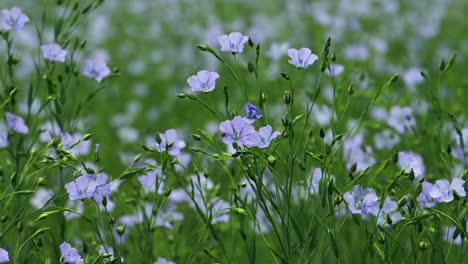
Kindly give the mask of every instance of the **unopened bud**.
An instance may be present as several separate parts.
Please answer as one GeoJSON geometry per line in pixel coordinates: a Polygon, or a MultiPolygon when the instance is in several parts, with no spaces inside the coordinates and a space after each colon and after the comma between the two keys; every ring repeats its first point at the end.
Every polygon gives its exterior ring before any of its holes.
{"type": "Polygon", "coordinates": [[[446,64],[445,59],[442,59],[440,64],[439,67],[440,71],[444,71],[446,67],[446,64]]]}
{"type": "Polygon", "coordinates": [[[286,105],[290,104],[291,100],[291,96],[290,91],[285,91],[284,94],[284,101],[286,105]]]}
{"type": "Polygon", "coordinates": [[[16,226],[17,231],[20,233],[23,231],[24,223],[23,219],[21,218],[18,222],[16,226]]]}
{"type": "Polygon", "coordinates": [[[352,84],[350,84],[347,90],[347,91],[350,96],[354,94],[355,88],[354,90],[354,85],[352,84]]]}
{"type": "Polygon", "coordinates": [[[197,141],[201,141],[201,136],[197,134],[191,134],[193,138],[197,141]]]}
{"type": "Polygon", "coordinates": [[[397,73],[393,75],[390,80],[390,84],[392,84],[396,82],[399,78],[399,73],[397,73]]]}
{"type": "Polygon", "coordinates": [[[397,162],[398,164],[399,158],[399,153],[398,151],[394,151],[392,158],[392,162],[396,164],[397,162]]]}
{"type": "Polygon", "coordinates": [[[88,250],[88,246],[86,241],[84,240],[82,244],[82,249],[84,254],[87,254],[88,250]]]}
{"type": "Polygon", "coordinates": [[[250,38],[248,38],[248,43],[250,47],[253,47],[254,45],[254,43],[252,39],[250,38]]]}
{"type": "Polygon", "coordinates": [[[408,176],[411,181],[413,181],[415,178],[414,169],[413,171],[412,167],[408,175],[408,176]]]}
{"type": "Polygon", "coordinates": [[[325,137],[325,133],[323,129],[324,128],[320,128],[320,130],[319,134],[322,139],[325,137]]]}
{"type": "Polygon", "coordinates": [[[251,73],[255,71],[255,67],[254,66],[250,61],[247,66],[249,72],[251,73]]]}

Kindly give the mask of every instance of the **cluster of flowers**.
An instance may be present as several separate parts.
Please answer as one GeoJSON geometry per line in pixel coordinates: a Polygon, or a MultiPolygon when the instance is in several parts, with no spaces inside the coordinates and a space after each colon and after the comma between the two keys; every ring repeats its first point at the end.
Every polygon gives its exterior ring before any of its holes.
{"type": "MultiPolygon", "coordinates": [[[[343,198],[346,202],[351,213],[360,215],[367,219],[372,215],[377,216],[377,224],[382,225],[387,227],[391,224],[395,224],[402,219],[401,213],[397,212],[398,204],[387,197],[383,204],[382,208],[379,208],[379,199],[375,191],[371,188],[364,188],[359,185],[355,185],[350,192],[343,193],[343,198]]],[[[447,203],[452,201],[457,197],[465,197],[466,193],[463,186],[465,181],[459,178],[455,178],[451,183],[445,179],[438,180],[433,184],[426,182],[422,182],[422,191],[417,199],[422,207],[432,207],[439,203],[447,203]]]]}
{"type": "MultiPolygon", "coordinates": [[[[13,30],[18,31],[23,28],[25,23],[29,21],[28,17],[22,13],[21,9],[17,7],[14,7],[9,10],[5,9],[1,11],[2,17],[0,27],[0,29],[5,30],[13,30]]],[[[96,80],[96,81],[100,82],[107,76],[111,73],[111,71],[104,60],[94,58],[96,59],[89,59],[85,61],[85,65],[83,69],[83,75],[96,80]]],[[[63,49],[59,44],[55,43],[45,45],[41,45],[43,56],[46,60],[57,62],[65,62],[68,51],[63,49]]]]}
{"type": "MultiPolygon", "coordinates": [[[[196,75],[191,76],[186,80],[193,92],[209,92],[215,89],[215,81],[221,76],[217,73],[206,70],[198,71],[196,75]]],[[[244,48],[244,44],[248,41],[248,37],[238,32],[233,32],[228,35],[224,35],[218,38],[218,41],[221,46],[221,51],[228,52],[234,54],[241,53],[244,48]]],[[[318,58],[318,56],[312,53],[310,49],[306,48],[302,48],[300,49],[289,49],[288,54],[290,58],[289,63],[300,69],[306,69],[314,63],[318,58]]]]}
{"type": "Polygon", "coordinates": [[[73,201],[78,200],[83,200],[87,198],[93,198],[97,204],[101,204],[104,197],[108,197],[112,191],[110,186],[107,182],[109,177],[103,173],[96,174],[90,174],[78,177],[73,181],[64,185],[69,195],[69,199],[73,201]]]}
{"type": "Polygon", "coordinates": [[[258,108],[248,102],[244,107],[243,111],[244,117],[236,116],[231,120],[226,120],[219,125],[220,130],[223,132],[223,143],[230,144],[236,143],[240,147],[244,146],[251,147],[268,148],[272,140],[281,134],[279,131],[273,132],[271,126],[269,125],[262,127],[257,131],[255,129],[251,124],[257,119],[261,117],[258,108]]]}
{"type": "Polygon", "coordinates": [[[389,229],[389,226],[398,222],[402,219],[401,213],[397,211],[398,207],[398,203],[394,201],[387,197],[384,202],[382,208],[379,208],[379,199],[375,191],[371,188],[364,188],[360,185],[356,185],[352,188],[351,192],[347,192],[343,194],[343,198],[348,205],[348,209],[354,214],[360,214],[363,218],[368,219],[372,216],[377,216],[377,226],[383,226],[389,229]]]}
{"type": "MultiPolygon", "coordinates": [[[[63,259],[65,263],[72,264],[82,264],[84,263],[84,259],[80,256],[79,251],[78,249],[72,247],[69,243],[65,242],[63,242],[60,246],[60,252],[63,259]]],[[[98,253],[102,255],[107,254],[104,259],[109,259],[113,256],[114,252],[113,248],[111,247],[105,247],[104,245],[100,245],[98,253]]],[[[162,258],[158,258],[158,260],[153,264],[176,264],[173,262],[165,260],[167,259],[162,258]]],[[[124,260],[122,257],[122,262],[124,262],[124,260]]],[[[0,262],[1,260],[1,254],[0,256],[0,262]]],[[[1,253],[1,248],[0,250],[0,255],[1,253]]]]}
{"type": "Polygon", "coordinates": [[[453,201],[458,194],[458,197],[465,197],[466,193],[463,186],[465,181],[459,178],[454,178],[451,183],[446,179],[437,180],[434,185],[428,182],[422,182],[422,190],[421,194],[416,198],[423,206],[428,207],[432,207],[439,203],[447,203],[453,201]]]}

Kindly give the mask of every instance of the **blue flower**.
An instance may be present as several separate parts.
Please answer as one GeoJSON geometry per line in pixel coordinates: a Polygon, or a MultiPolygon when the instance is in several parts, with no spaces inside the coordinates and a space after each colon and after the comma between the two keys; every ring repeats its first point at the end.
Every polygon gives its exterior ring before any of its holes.
{"type": "Polygon", "coordinates": [[[5,127],[3,123],[0,123],[0,148],[8,147],[8,132],[6,126],[5,127]]]}
{"type": "Polygon", "coordinates": [[[192,91],[197,92],[209,92],[215,89],[215,81],[220,77],[218,73],[214,72],[210,72],[206,70],[202,70],[204,71],[199,71],[197,74],[192,76],[187,79],[187,83],[191,86],[192,91]]]}
{"type": "Polygon", "coordinates": [[[239,53],[243,51],[244,45],[248,40],[248,36],[243,36],[241,33],[237,32],[233,32],[228,35],[219,36],[218,41],[221,46],[221,51],[236,53],[239,53]]]}
{"type": "Polygon", "coordinates": [[[97,80],[95,81],[101,82],[103,78],[104,78],[110,74],[111,72],[106,63],[104,60],[96,59],[89,59],[85,61],[85,66],[83,72],[84,75],[88,77],[97,80]]]}
{"type": "Polygon", "coordinates": [[[350,211],[354,214],[358,214],[365,215],[376,211],[376,206],[378,210],[378,205],[379,199],[373,189],[369,188],[364,189],[361,185],[354,185],[351,192],[346,192],[343,196],[344,200],[348,203],[348,207],[350,211]]]}
{"type": "Polygon", "coordinates": [[[423,182],[422,185],[422,190],[421,194],[417,197],[417,201],[419,201],[422,206],[427,207],[433,207],[437,202],[432,196],[431,198],[430,192],[434,186],[434,185],[428,182],[423,182]]]}
{"type": "Polygon", "coordinates": [[[290,58],[289,63],[296,66],[297,68],[302,69],[306,69],[310,66],[317,60],[318,60],[318,56],[314,54],[312,54],[311,50],[307,48],[301,48],[300,50],[294,49],[289,49],[288,51],[288,55],[290,58]]]}
{"type": "Polygon", "coordinates": [[[89,177],[85,176],[80,176],[73,181],[64,185],[69,195],[69,199],[73,201],[74,200],[84,200],[82,199],[93,197],[93,195],[98,185],[99,184],[94,181],[92,181],[89,177]]]}
{"type": "Polygon", "coordinates": [[[1,248],[0,249],[0,263],[6,262],[10,261],[8,253],[5,249],[1,248]]]}
{"type": "Polygon", "coordinates": [[[104,197],[108,197],[111,193],[111,188],[109,184],[107,183],[108,181],[108,176],[104,173],[100,173],[96,174],[91,174],[87,175],[88,179],[96,184],[96,187],[92,195],[97,204],[101,204],[104,197]]]}
{"type": "Polygon", "coordinates": [[[176,264],[175,262],[169,261],[163,258],[158,258],[158,260],[153,264],[176,264]]]}
{"type": "Polygon", "coordinates": [[[281,134],[278,130],[272,133],[272,127],[269,125],[260,128],[258,132],[255,132],[251,134],[247,140],[247,144],[245,144],[249,147],[254,147],[265,148],[269,147],[270,144],[272,140],[281,134]]]}
{"type": "Polygon", "coordinates": [[[22,117],[18,116],[15,115],[9,112],[7,112],[6,115],[7,123],[9,128],[14,131],[18,133],[24,134],[28,134],[29,133],[29,129],[27,125],[25,123],[22,117]]]}
{"type": "Polygon", "coordinates": [[[181,153],[181,149],[185,148],[186,144],[183,140],[179,140],[177,136],[177,131],[174,129],[168,129],[163,133],[159,133],[159,135],[161,139],[161,143],[156,143],[156,148],[159,152],[163,152],[167,151],[169,155],[173,156],[177,156],[181,153]]]}
{"type": "Polygon", "coordinates": [[[52,44],[46,45],[42,45],[41,48],[44,58],[49,60],[51,61],[64,62],[65,58],[68,53],[68,51],[62,49],[59,44],[53,43],[52,44]]]}
{"type": "Polygon", "coordinates": [[[389,225],[388,220],[389,218],[391,220],[391,224],[395,224],[400,221],[402,217],[401,213],[396,211],[398,209],[398,205],[397,202],[393,201],[388,197],[387,197],[384,202],[383,207],[379,210],[378,206],[374,207],[374,211],[373,214],[378,217],[377,218],[377,224],[381,226],[390,227],[390,223],[389,225]]]}
{"type": "Polygon", "coordinates": [[[433,187],[429,192],[429,193],[432,198],[438,202],[445,202],[443,203],[451,202],[454,198],[454,191],[461,197],[465,197],[466,193],[462,185],[466,182],[465,181],[459,178],[455,178],[450,185],[450,183],[447,179],[443,179],[436,181],[433,187]]]}
{"type": "Polygon", "coordinates": [[[224,134],[223,138],[223,142],[227,144],[237,143],[239,146],[248,145],[248,140],[251,135],[255,130],[253,126],[245,122],[245,118],[239,116],[235,116],[232,120],[228,120],[221,123],[219,127],[224,134]]]}
{"type": "Polygon", "coordinates": [[[1,23],[0,25],[2,29],[7,30],[14,30],[18,31],[22,29],[23,28],[25,23],[29,21],[28,17],[22,13],[21,9],[17,7],[14,7],[9,10],[5,9],[1,11],[2,17],[1,23]]]}
{"type": "MultiPolygon", "coordinates": [[[[161,177],[162,175],[162,171],[158,169],[157,170],[151,171],[146,174],[139,177],[138,178],[139,181],[145,193],[153,193],[156,191],[156,187],[157,179],[161,177]]],[[[162,185],[163,183],[161,181],[158,192],[162,189],[162,185]]]]}
{"type": "Polygon", "coordinates": [[[65,263],[72,264],[82,264],[85,262],[84,261],[79,254],[79,253],[78,249],[72,248],[70,244],[66,242],[64,242],[60,245],[60,249],[61,255],[65,263]]]}
{"type": "Polygon", "coordinates": [[[259,114],[259,110],[255,105],[248,103],[246,103],[243,108],[243,113],[245,117],[247,120],[246,122],[250,124],[254,123],[257,119],[261,118],[262,116],[263,115],[259,114]]]}

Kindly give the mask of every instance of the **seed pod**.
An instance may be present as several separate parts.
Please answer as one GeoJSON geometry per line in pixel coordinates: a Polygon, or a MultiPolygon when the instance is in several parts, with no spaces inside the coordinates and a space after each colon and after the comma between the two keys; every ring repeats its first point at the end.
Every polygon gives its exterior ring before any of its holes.
{"type": "Polygon", "coordinates": [[[275,166],[276,162],[276,158],[273,156],[269,156],[267,159],[269,165],[273,167],[275,166]]]}
{"type": "Polygon", "coordinates": [[[118,233],[120,237],[121,236],[125,233],[126,227],[127,226],[118,226],[116,229],[117,235],[118,233]]]}
{"type": "Polygon", "coordinates": [[[418,248],[422,251],[426,250],[429,246],[429,244],[425,241],[421,241],[420,243],[419,241],[418,248]]]}

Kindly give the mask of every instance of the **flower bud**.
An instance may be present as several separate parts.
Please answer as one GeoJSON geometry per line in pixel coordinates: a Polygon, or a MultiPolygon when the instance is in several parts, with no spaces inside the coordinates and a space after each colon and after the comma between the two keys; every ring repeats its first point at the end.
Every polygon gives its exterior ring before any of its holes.
{"type": "Polygon", "coordinates": [[[18,56],[14,55],[11,55],[8,61],[9,64],[12,65],[16,65],[18,64],[20,60],[18,56]]]}
{"type": "Polygon", "coordinates": [[[116,224],[115,223],[115,217],[113,215],[109,214],[108,217],[108,222],[112,225],[116,224]]]}
{"type": "Polygon", "coordinates": [[[324,72],[326,69],[328,64],[326,60],[325,59],[322,63],[321,68],[321,72],[324,72]]]}
{"type": "Polygon", "coordinates": [[[325,133],[323,129],[324,128],[320,128],[320,130],[319,134],[322,139],[325,137],[325,133]]]}
{"type": "Polygon", "coordinates": [[[247,67],[248,71],[251,73],[255,71],[255,69],[254,65],[250,62],[248,62],[247,67]]]}
{"type": "Polygon", "coordinates": [[[300,170],[301,169],[304,173],[306,169],[304,164],[300,159],[299,161],[298,159],[297,164],[300,170]]]}
{"type": "Polygon", "coordinates": [[[173,189],[174,188],[168,188],[166,189],[165,189],[163,194],[165,197],[169,197],[173,189]]]}
{"type": "Polygon", "coordinates": [[[17,223],[16,228],[19,233],[21,233],[23,231],[24,223],[23,219],[21,218],[17,223]]]}
{"type": "Polygon", "coordinates": [[[392,162],[396,164],[397,162],[398,164],[399,158],[399,152],[395,150],[392,157],[392,162]]]}
{"type": "Polygon", "coordinates": [[[252,39],[250,38],[248,38],[248,45],[251,47],[255,46],[254,45],[254,43],[252,39]]]}
{"type": "Polygon", "coordinates": [[[392,84],[396,82],[399,78],[399,73],[397,73],[393,75],[390,80],[390,84],[392,84]]]}
{"type": "Polygon", "coordinates": [[[84,135],[82,140],[85,141],[89,140],[92,136],[92,133],[90,133],[85,135],[84,135]]]}
{"type": "Polygon", "coordinates": [[[290,91],[285,91],[284,94],[284,101],[286,105],[290,104],[291,100],[291,96],[290,91]]]}
{"type": "Polygon", "coordinates": [[[86,241],[84,240],[83,239],[82,246],[82,250],[84,254],[87,254],[88,250],[88,246],[86,241]]]}
{"type": "Polygon", "coordinates": [[[260,99],[261,103],[262,106],[266,101],[267,99],[267,97],[266,93],[262,92],[261,95],[260,99]]]}
{"type": "Polygon", "coordinates": [[[343,200],[342,196],[340,195],[336,196],[334,198],[335,205],[339,206],[342,202],[343,200]]]}
{"type": "Polygon", "coordinates": [[[288,127],[289,125],[289,120],[286,116],[286,115],[282,117],[281,120],[284,127],[288,127]]]}
{"type": "Polygon", "coordinates": [[[446,67],[446,63],[444,59],[442,59],[440,64],[439,67],[440,71],[444,71],[446,67]]]}
{"type": "Polygon", "coordinates": [[[197,141],[201,141],[201,136],[197,134],[191,134],[192,137],[197,141]]]}
{"type": "Polygon", "coordinates": [[[350,96],[354,94],[355,88],[354,90],[354,85],[352,84],[350,84],[347,90],[347,91],[350,96]]]}
{"type": "Polygon", "coordinates": [[[412,167],[408,175],[408,176],[411,181],[413,181],[415,178],[414,169],[413,171],[412,167]]]}
{"type": "Polygon", "coordinates": [[[155,134],[155,141],[159,144],[161,144],[162,140],[160,135],[157,131],[155,134]]]}

